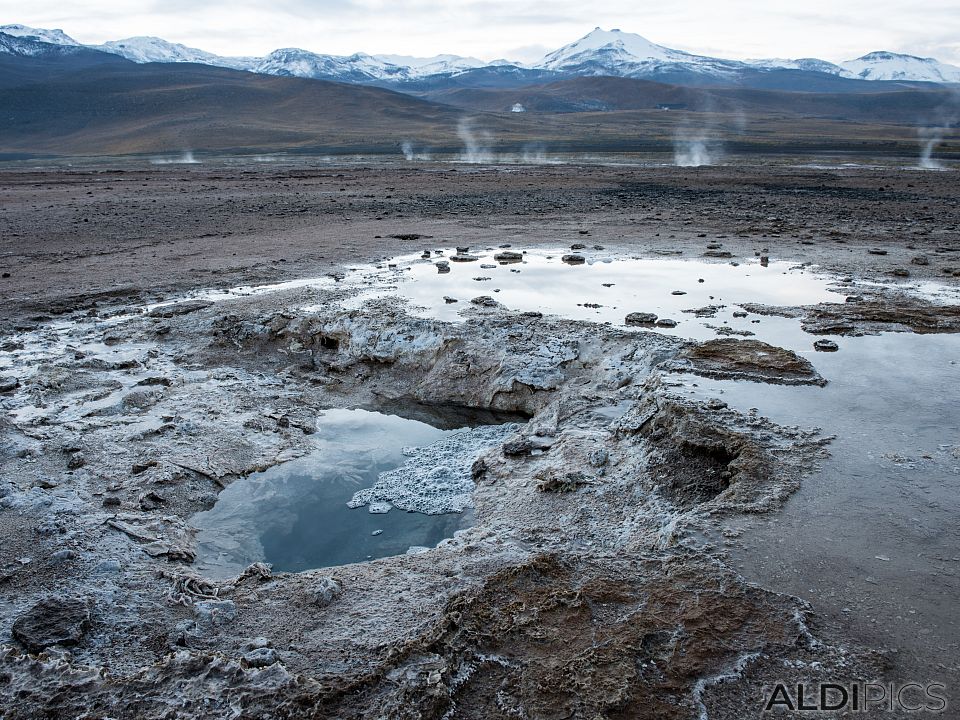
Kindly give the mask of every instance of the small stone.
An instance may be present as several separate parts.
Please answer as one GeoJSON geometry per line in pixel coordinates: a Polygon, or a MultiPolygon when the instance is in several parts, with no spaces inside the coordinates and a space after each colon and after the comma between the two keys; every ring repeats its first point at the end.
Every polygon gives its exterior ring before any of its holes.
{"type": "Polygon", "coordinates": [[[586,245],[582,243],[575,243],[570,246],[571,251],[575,251],[582,250],[586,249],[586,245]]]}
{"type": "Polygon", "coordinates": [[[243,656],[244,661],[249,667],[256,668],[260,668],[267,667],[274,664],[279,661],[279,656],[277,652],[274,648],[266,647],[261,647],[246,652],[243,656]]]}
{"type": "Polygon", "coordinates": [[[382,535],[383,531],[382,529],[378,529],[371,532],[371,536],[377,536],[382,535]]]}
{"type": "Polygon", "coordinates": [[[193,607],[198,625],[202,624],[209,626],[221,626],[232,622],[236,619],[237,613],[236,606],[234,602],[230,600],[203,600],[195,603],[193,607]]]}
{"type": "Polygon", "coordinates": [[[671,292],[671,294],[675,296],[681,296],[687,294],[685,291],[677,290],[671,292]]]}
{"type": "Polygon", "coordinates": [[[652,325],[657,322],[658,317],[655,313],[635,312],[627,315],[625,319],[625,324],[634,326],[639,325],[652,325]]]}
{"type": "Polygon", "coordinates": [[[500,304],[496,300],[491,297],[487,296],[479,296],[472,299],[471,304],[477,305],[483,307],[496,307],[500,304]]]}
{"type": "Polygon", "coordinates": [[[115,560],[102,560],[93,570],[98,573],[118,573],[122,568],[120,561],[113,559],[115,560]]]}
{"type": "Polygon", "coordinates": [[[456,303],[459,301],[457,299],[449,296],[444,296],[443,299],[444,300],[446,304],[451,304],[456,303]]]}
{"type": "Polygon", "coordinates": [[[585,263],[585,259],[582,255],[574,254],[568,254],[561,257],[562,261],[567,264],[572,265],[580,265],[585,263]]]}
{"type": "Polygon", "coordinates": [[[746,318],[748,314],[747,312],[743,311],[734,311],[732,314],[734,318],[746,318]]]}
{"type": "Polygon", "coordinates": [[[896,268],[891,271],[891,274],[896,277],[910,277],[910,272],[903,268],[896,268]]]}
{"type": "Polygon", "coordinates": [[[67,467],[70,470],[75,470],[80,468],[84,466],[86,462],[85,457],[82,452],[74,452],[68,460],[67,467]]]}
{"type": "Polygon", "coordinates": [[[520,262],[524,259],[521,253],[513,251],[504,251],[494,255],[494,260],[501,263],[513,263],[520,262]]]}
{"type": "Polygon", "coordinates": [[[815,350],[823,352],[835,352],[839,350],[839,347],[837,343],[833,341],[825,339],[816,340],[813,345],[815,350]]]}
{"type": "Polygon", "coordinates": [[[457,254],[450,256],[450,260],[457,262],[471,262],[478,261],[479,257],[467,254],[462,254],[458,252],[457,254]]]}
{"type": "Polygon", "coordinates": [[[328,606],[336,600],[342,593],[342,586],[331,577],[323,577],[310,590],[313,603],[320,607],[324,607],[328,606]]]}
{"type": "Polygon", "coordinates": [[[911,264],[919,266],[925,266],[929,265],[929,260],[926,256],[922,255],[918,255],[911,259],[911,264]]]}
{"type": "Polygon", "coordinates": [[[58,564],[74,559],[79,555],[74,551],[69,549],[65,549],[53,553],[50,555],[50,559],[53,563],[58,564]]]}
{"type": "Polygon", "coordinates": [[[13,377],[0,377],[0,393],[8,393],[14,391],[19,385],[18,379],[13,377]]]}
{"type": "Polygon", "coordinates": [[[12,627],[12,634],[29,652],[38,653],[52,646],[73,646],[79,643],[90,626],[90,612],[86,602],[75,598],[47,597],[36,604],[29,610],[17,618],[12,627]]]}
{"type": "Polygon", "coordinates": [[[869,254],[881,256],[889,254],[887,250],[879,248],[872,248],[868,250],[869,254]]]}
{"type": "Polygon", "coordinates": [[[138,502],[142,510],[149,511],[154,510],[166,503],[166,498],[154,491],[149,491],[141,496],[138,502]]]}
{"type": "Polygon", "coordinates": [[[703,257],[722,258],[727,259],[733,257],[732,253],[728,251],[720,250],[708,250],[703,253],[703,257]]]}
{"type": "Polygon", "coordinates": [[[656,321],[656,326],[666,328],[673,328],[678,325],[677,321],[667,318],[662,318],[656,321]]]}

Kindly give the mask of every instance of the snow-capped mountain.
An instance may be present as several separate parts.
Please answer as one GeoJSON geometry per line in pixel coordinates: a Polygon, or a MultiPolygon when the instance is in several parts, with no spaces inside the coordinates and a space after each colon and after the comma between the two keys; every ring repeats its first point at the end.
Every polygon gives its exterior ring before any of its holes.
{"type": "Polygon", "coordinates": [[[174,43],[155,37],[139,36],[116,41],[110,41],[98,46],[90,46],[91,48],[119,55],[137,63],[159,62],[164,63],[186,62],[228,67],[240,67],[245,61],[250,62],[248,58],[225,58],[197,49],[174,43]]]}
{"type": "Polygon", "coordinates": [[[814,58],[790,59],[777,59],[767,59],[749,60],[745,62],[755,68],[768,69],[789,69],[824,73],[846,77],[854,77],[842,67],[834,63],[814,58]]]}
{"type": "Polygon", "coordinates": [[[381,80],[404,80],[407,76],[406,68],[391,64],[369,55],[361,53],[348,56],[321,55],[295,48],[275,50],[263,58],[255,59],[251,65],[245,68],[258,73],[285,76],[334,79],[349,82],[369,82],[381,80]]]}
{"type": "Polygon", "coordinates": [[[387,64],[404,68],[408,71],[408,77],[415,78],[426,77],[431,75],[456,73],[492,65],[476,58],[445,54],[426,58],[400,55],[378,55],[373,57],[387,64]]]}
{"type": "Polygon", "coordinates": [[[842,68],[853,77],[869,80],[898,80],[923,81],[939,83],[960,83],[960,67],[942,63],[933,58],[926,58],[883,51],[872,52],[857,59],[842,63],[842,68]]]}
{"type": "Polygon", "coordinates": [[[536,67],[544,69],[581,75],[614,75],[626,77],[647,77],[665,72],[686,71],[719,77],[732,76],[744,68],[744,63],[694,55],[655,44],[637,34],[623,32],[617,29],[605,31],[598,27],[583,38],[546,55],[536,67]]]}
{"type": "Polygon", "coordinates": [[[49,30],[33,28],[19,24],[0,25],[0,33],[15,37],[23,38],[47,43],[56,45],[69,46],[77,46],[81,44],[67,35],[61,29],[53,29],[49,30]]]}
{"type": "Polygon", "coordinates": [[[696,55],[658,45],[636,34],[597,28],[578,40],[546,55],[540,62],[529,65],[502,60],[487,63],[472,57],[442,55],[426,58],[398,55],[370,55],[362,53],[346,56],[320,54],[297,48],[278,49],[263,57],[225,57],[154,37],[136,37],[85,47],[60,30],[44,30],[17,24],[0,26],[0,53],[24,54],[45,52],[35,45],[84,48],[115,54],[137,63],[196,63],[274,75],[336,80],[344,82],[398,86],[428,83],[449,83],[467,75],[491,88],[501,83],[543,82],[553,78],[576,76],[614,76],[651,79],[674,83],[746,83],[750,77],[768,70],[787,69],[851,79],[960,83],[960,68],[928,58],[877,51],[839,65],[814,58],[757,60],[744,62],[696,55]]]}

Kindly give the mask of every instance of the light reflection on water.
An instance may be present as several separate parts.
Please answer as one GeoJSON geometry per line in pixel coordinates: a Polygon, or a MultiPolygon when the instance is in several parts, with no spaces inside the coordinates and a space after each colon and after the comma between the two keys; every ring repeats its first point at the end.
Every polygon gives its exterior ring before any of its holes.
{"type": "Polygon", "coordinates": [[[214,508],[194,515],[190,523],[198,529],[198,568],[213,578],[234,575],[253,562],[268,562],[278,571],[294,571],[357,562],[406,552],[412,546],[432,546],[470,523],[470,514],[427,515],[394,509],[385,514],[371,514],[366,508],[348,509],[346,504],[357,490],[374,485],[379,473],[401,466],[406,458],[402,448],[428,445],[452,433],[422,422],[363,410],[332,409],[321,415],[309,455],[235,481],[221,492],[214,508]]]}

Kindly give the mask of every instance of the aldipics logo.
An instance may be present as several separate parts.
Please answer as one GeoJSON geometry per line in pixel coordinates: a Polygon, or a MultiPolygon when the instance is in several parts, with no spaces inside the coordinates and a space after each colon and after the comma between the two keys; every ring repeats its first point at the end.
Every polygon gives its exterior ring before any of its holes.
{"type": "Polygon", "coordinates": [[[854,682],[850,683],[785,684],[781,683],[764,688],[763,712],[777,715],[808,712],[881,713],[920,713],[943,714],[948,706],[945,685],[937,682],[927,683],[912,682],[898,683],[854,682]]]}

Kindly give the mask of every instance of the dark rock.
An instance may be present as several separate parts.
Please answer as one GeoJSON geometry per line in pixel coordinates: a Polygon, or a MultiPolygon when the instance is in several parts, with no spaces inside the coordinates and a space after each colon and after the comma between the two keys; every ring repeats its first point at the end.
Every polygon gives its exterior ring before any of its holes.
{"type": "Polygon", "coordinates": [[[564,473],[552,472],[541,477],[537,484],[537,489],[542,492],[561,493],[567,493],[575,491],[589,482],[587,475],[578,471],[564,473]]]}
{"type": "Polygon", "coordinates": [[[661,327],[668,328],[672,328],[678,325],[677,321],[670,319],[666,318],[662,318],[656,321],[656,326],[661,327]]]}
{"type": "Polygon", "coordinates": [[[908,270],[901,268],[896,268],[891,271],[891,275],[898,277],[910,277],[910,273],[908,270]]]}
{"type": "Polygon", "coordinates": [[[167,377],[148,377],[136,383],[137,386],[160,386],[169,387],[173,382],[167,377]]]}
{"type": "Polygon", "coordinates": [[[727,259],[733,257],[732,253],[728,251],[718,250],[708,250],[703,253],[703,257],[722,258],[727,259]]]}
{"type": "Polygon", "coordinates": [[[481,296],[474,298],[470,301],[472,304],[484,307],[496,307],[500,305],[496,300],[491,297],[487,296],[481,296]]]}
{"type": "Polygon", "coordinates": [[[170,318],[176,316],[198,311],[209,307],[215,304],[211,301],[197,299],[195,300],[189,300],[159,307],[153,309],[146,314],[150,317],[170,318]]]}
{"type": "Polygon", "coordinates": [[[11,392],[19,386],[19,382],[16,378],[10,377],[0,377],[0,393],[6,393],[11,392]]]}
{"type": "Polygon", "coordinates": [[[467,254],[458,253],[449,257],[451,261],[458,262],[471,262],[478,261],[479,257],[467,254]]]}
{"type": "Polygon", "coordinates": [[[166,498],[154,491],[149,491],[140,498],[139,502],[141,509],[147,511],[154,510],[166,503],[166,498]]]}
{"type": "Polygon", "coordinates": [[[477,458],[473,463],[471,467],[471,477],[475,483],[476,482],[480,481],[485,475],[488,469],[485,461],[481,458],[477,458]]]}
{"type": "Polygon", "coordinates": [[[513,263],[520,262],[524,259],[522,253],[511,251],[506,251],[494,254],[494,260],[501,263],[513,263]]]}
{"type": "Polygon", "coordinates": [[[90,613],[86,601],[74,598],[47,597],[39,602],[15,621],[12,628],[13,637],[32,653],[38,653],[54,645],[73,646],[79,643],[90,626],[90,613]]]}
{"type": "Polygon", "coordinates": [[[509,441],[503,444],[502,449],[503,456],[519,456],[529,454],[533,447],[532,442],[527,438],[520,438],[520,439],[509,441]]]}
{"type": "Polygon", "coordinates": [[[816,340],[813,345],[815,350],[823,352],[835,352],[839,350],[839,347],[837,343],[833,341],[825,339],[816,340]]]}
{"type": "Polygon", "coordinates": [[[868,250],[869,254],[882,256],[888,254],[888,251],[883,249],[877,248],[872,248],[868,250]]]}
{"type": "Polygon", "coordinates": [[[625,319],[625,324],[633,326],[642,325],[652,325],[657,321],[658,317],[655,313],[635,312],[627,315],[625,319]]]}
{"type": "Polygon", "coordinates": [[[675,296],[681,296],[687,294],[685,291],[677,290],[671,292],[671,294],[675,296]]]}
{"type": "Polygon", "coordinates": [[[68,470],[75,470],[80,468],[84,466],[86,461],[84,456],[82,452],[77,452],[72,454],[68,461],[67,466],[68,470]]]}
{"type": "Polygon", "coordinates": [[[131,467],[131,474],[140,474],[144,472],[152,467],[156,467],[159,463],[155,460],[149,460],[149,461],[138,463],[134,463],[131,467]]]}
{"type": "Polygon", "coordinates": [[[807,384],[812,385],[825,385],[826,381],[815,369],[810,361],[792,351],[755,340],[740,340],[724,338],[706,341],[684,350],[678,355],[676,360],[664,364],[664,368],[676,372],[688,372],[718,379],[737,379],[793,385],[807,384]]]}
{"type": "Polygon", "coordinates": [[[561,257],[564,263],[571,265],[580,265],[585,263],[585,259],[582,255],[574,254],[568,254],[561,257]]]}
{"type": "Polygon", "coordinates": [[[911,259],[911,264],[919,266],[924,266],[929,265],[929,261],[927,257],[923,255],[919,255],[911,259]]]}
{"type": "Polygon", "coordinates": [[[459,301],[457,299],[449,296],[444,296],[444,300],[446,304],[451,304],[456,303],[459,301]]]}
{"type": "Polygon", "coordinates": [[[582,250],[586,249],[586,245],[582,243],[575,243],[570,246],[571,251],[575,251],[582,250]]]}

